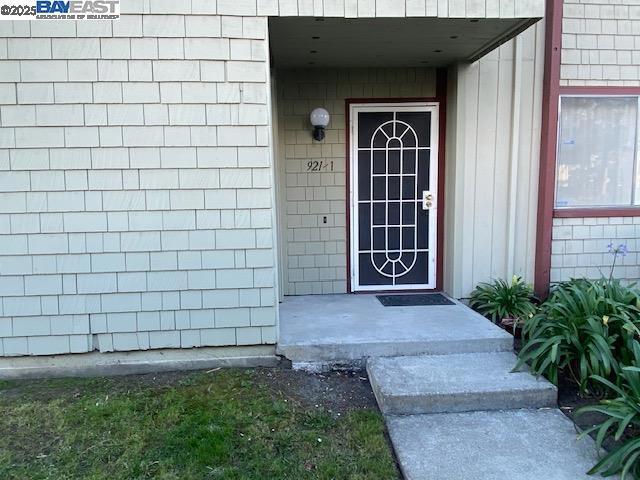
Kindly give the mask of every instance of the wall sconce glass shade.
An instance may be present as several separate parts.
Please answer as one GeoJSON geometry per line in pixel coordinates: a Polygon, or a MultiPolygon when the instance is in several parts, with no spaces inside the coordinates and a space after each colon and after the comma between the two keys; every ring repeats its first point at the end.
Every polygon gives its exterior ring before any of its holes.
{"type": "Polygon", "coordinates": [[[310,115],[310,121],[314,129],[313,133],[313,137],[316,141],[320,141],[324,139],[325,135],[325,129],[328,125],[330,121],[330,113],[325,109],[320,107],[313,110],[310,115]]]}

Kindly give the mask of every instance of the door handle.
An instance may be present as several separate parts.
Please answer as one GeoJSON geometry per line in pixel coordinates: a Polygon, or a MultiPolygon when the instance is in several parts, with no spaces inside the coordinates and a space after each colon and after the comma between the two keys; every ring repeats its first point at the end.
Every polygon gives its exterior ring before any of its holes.
{"type": "Polygon", "coordinates": [[[430,191],[423,191],[422,202],[422,206],[423,210],[428,210],[434,207],[434,196],[432,192],[430,191]]]}

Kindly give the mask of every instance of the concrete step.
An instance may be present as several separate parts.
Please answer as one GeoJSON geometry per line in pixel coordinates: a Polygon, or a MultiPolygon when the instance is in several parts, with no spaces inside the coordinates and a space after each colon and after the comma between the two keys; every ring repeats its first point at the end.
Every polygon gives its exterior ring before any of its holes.
{"type": "Polygon", "coordinates": [[[557,409],[529,410],[491,411],[424,415],[386,416],[388,428],[404,478],[410,480],[580,480],[594,479],[585,473],[598,461],[598,454],[593,440],[589,437],[576,441],[577,434],[572,422],[557,409]]]}
{"type": "Polygon", "coordinates": [[[511,372],[517,360],[513,352],[495,352],[428,356],[406,356],[369,359],[367,369],[372,387],[381,410],[384,414],[403,415],[484,410],[494,410],[549,407],[557,405],[557,388],[543,378],[536,378],[525,371],[511,372]]]}

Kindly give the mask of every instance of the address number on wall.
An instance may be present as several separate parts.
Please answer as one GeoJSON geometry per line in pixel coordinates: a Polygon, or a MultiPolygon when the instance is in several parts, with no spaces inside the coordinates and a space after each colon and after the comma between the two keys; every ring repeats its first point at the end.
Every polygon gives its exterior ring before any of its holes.
{"type": "Polygon", "coordinates": [[[307,172],[334,171],[334,161],[308,161],[307,164],[307,172]]]}

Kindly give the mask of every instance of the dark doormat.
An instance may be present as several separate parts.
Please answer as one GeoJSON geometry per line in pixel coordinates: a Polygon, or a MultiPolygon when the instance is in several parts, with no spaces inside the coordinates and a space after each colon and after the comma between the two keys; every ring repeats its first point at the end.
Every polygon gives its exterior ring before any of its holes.
{"type": "Polygon", "coordinates": [[[395,306],[427,306],[450,305],[454,305],[456,304],[443,295],[438,293],[433,293],[431,294],[415,294],[393,295],[376,295],[381,304],[386,307],[395,306]]]}

